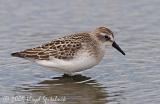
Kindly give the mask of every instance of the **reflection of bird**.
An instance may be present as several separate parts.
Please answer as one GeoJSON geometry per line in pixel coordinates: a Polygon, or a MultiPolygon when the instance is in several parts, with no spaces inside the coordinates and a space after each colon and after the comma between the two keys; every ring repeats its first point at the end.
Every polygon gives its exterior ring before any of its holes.
{"type": "MultiPolygon", "coordinates": [[[[95,104],[93,103],[100,104],[106,104],[107,102],[107,94],[103,87],[102,87],[94,80],[93,80],[89,77],[84,76],[80,75],[70,76],[64,75],[61,77],[56,77],[50,80],[46,80],[41,82],[37,85],[35,86],[31,86],[27,88],[23,88],[26,90],[20,91],[22,92],[24,91],[25,95],[28,92],[30,94],[35,98],[39,98],[39,96],[45,96],[48,98],[53,98],[56,96],[60,97],[58,98],[65,97],[66,99],[67,100],[63,103],[66,104],[95,104]]],[[[55,104],[59,103],[61,104],[61,102],[53,103],[55,102],[51,102],[48,104],[55,104]]]]}
{"type": "Polygon", "coordinates": [[[95,80],[91,80],[91,78],[89,77],[83,76],[79,74],[72,76],[70,76],[66,74],[65,74],[61,77],[55,77],[51,78],[54,80],[46,80],[42,82],[38,83],[41,84],[55,84],[64,83],[68,83],[68,81],[71,82],[79,83],[84,82],[82,83],[88,82],[86,83],[93,82],[95,83],[95,80]],[[57,79],[57,83],[56,81],[57,79]]]}
{"type": "Polygon", "coordinates": [[[95,30],[91,32],[89,32],[79,33],[63,37],[56,40],[52,41],[51,42],[35,48],[25,50],[20,52],[12,53],[12,56],[20,57],[25,58],[31,59],[35,60],[35,62],[43,66],[49,67],[58,71],[63,72],[69,74],[75,72],[82,71],[86,69],[90,68],[98,64],[102,59],[104,55],[105,51],[105,46],[111,46],[111,45],[119,51],[124,55],[126,55],[116,43],[114,39],[113,32],[107,28],[105,27],[100,27],[95,30]]]}

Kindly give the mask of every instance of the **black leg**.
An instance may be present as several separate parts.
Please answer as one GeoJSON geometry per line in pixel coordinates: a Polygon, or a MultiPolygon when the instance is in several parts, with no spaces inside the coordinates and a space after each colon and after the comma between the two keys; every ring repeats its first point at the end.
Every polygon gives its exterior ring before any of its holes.
{"type": "Polygon", "coordinates": [[[64,74],[63,77],[71,77],[71,75],[69,74],[64,74]]]}

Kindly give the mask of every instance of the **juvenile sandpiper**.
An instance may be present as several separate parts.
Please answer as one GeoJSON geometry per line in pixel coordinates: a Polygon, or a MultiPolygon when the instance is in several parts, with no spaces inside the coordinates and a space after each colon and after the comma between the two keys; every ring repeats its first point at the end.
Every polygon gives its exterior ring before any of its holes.
{"type": "Polygon", "coordinates": [[[113,32],[109,29],[105,27],[99,27],[93,31],[89,32],[85,32],[73,34],[56,39],[48,43],[42,45],[38,47],[24,50],[24,51],[12,53],[11,55],[14,56],[29,59],[33,60],[38,64],[43,66],[48,67],[53,70],[65,73],[66,74],[71,74],[75,72],[78,72],[91,68],[99,63],[102,59],[104,57],[105,51],[106,46],[112,46],[115,48],[124,55],[126,54],[123,51],[115,41],[114,38],[113,32]]]}

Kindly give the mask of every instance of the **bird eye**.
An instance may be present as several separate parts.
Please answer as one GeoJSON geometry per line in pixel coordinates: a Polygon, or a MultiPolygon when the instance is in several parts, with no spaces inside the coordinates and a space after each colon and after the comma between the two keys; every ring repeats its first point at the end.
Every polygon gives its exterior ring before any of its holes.
{"type": "Polygon", "coordinates": [[[110,37],[109,36],[105,36],[105,37],[106,40],[110,40],[110,37]]]}

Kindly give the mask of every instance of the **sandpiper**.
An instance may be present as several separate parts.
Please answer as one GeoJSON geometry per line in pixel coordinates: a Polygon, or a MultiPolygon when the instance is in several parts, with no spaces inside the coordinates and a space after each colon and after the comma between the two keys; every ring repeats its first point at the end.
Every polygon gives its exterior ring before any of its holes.
{"type": "Polygon", "coordinates": [[[42,45],[38,47],[24,50],[24,51],[12,53],[11,55],[14,56],[23,58],[30,59],[34,60],[37,64],[47,67],[51,68],[53,70],[65,73],[66,74],[70,74],[88,69],[98,64],[102,59],[105,53],[105,47],[108,46],[112,46],[115,48],[124,55],[126,55],[125,54],[116,42],[115,43],[113,32],[109,29],[105,27],[99,27],[93,31],[89,32],[77,33],[62,37],[54,40],[48,43],[42,45]]]}

